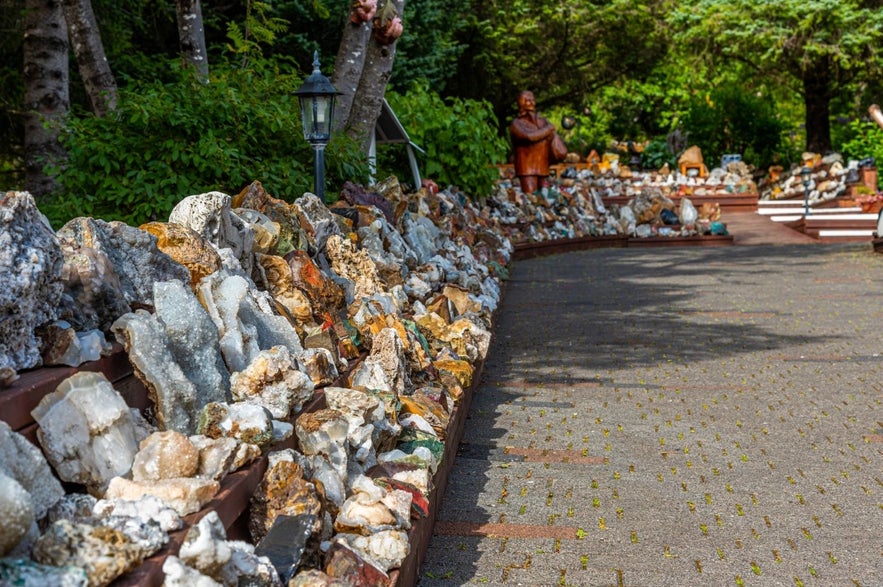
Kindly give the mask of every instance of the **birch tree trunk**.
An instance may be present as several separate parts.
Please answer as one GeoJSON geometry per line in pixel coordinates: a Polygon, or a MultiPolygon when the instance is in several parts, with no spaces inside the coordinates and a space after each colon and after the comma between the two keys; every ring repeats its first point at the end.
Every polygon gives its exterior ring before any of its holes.
{"type": "Polygon", "coordinates": [[[180,49],[182,57],[186,65],[192,66],[196,71],[199,80],[204,83],[208,83],[209,69],[200,0],[175,0],[180,49]]]}
{"type": "Polygon", "coordinates": [[[340,93],[335,104],[334,129],[343,130],[347,126],[361,76],[364,68],[367,46],[371,39],[372,25],[371,21],[356,24],[348,21],[345,27],[335,62],[331,82],[340,93]]]}
{"type": "Polygon", "coordinates": [[[44,172],[45,164],[61,162],[66,156],[58,141],[59,132],[69,108],[68,36],[60,2],[56,0],[26,0],[25,30],[23,46],[24,112],[25,189],[39,199],[53,191],[56,186],[55,179],[44,172]]]}
{"type": "Polygon", "coordinates": [[[94,113],[99,117],[116,108],[117,98],[117,89],[116,82],[106,58],[98,26],[92,8],[90,0],[61,0],[70,39],[76,58],[80,75],[83,81],[94,113]]]}
{"type": "MultiPolygon", "coordinates": [[[[355,95],[345,132],[361,143],[363,151],[367,152],[370,145],[371,134],[380,115],[386,87],[391,75],[397,40],[387,45],[380,45],[373,37],[367,44],[364,66],[355,95]]],[[[386,0],[393,3],[398,15],[403,15],[405,0],[386,0]]]]}

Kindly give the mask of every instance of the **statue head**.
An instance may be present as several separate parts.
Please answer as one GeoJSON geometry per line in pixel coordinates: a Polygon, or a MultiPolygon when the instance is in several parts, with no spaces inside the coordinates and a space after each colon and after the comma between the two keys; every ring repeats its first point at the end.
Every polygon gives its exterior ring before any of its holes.
{"type": "Polygon", "coordinates": [[[531,113],[535,112],[536,107],[533,93],[530,91],[523,91],[518,95],[519,116],[523,115],[527,113],[531,113]]]}

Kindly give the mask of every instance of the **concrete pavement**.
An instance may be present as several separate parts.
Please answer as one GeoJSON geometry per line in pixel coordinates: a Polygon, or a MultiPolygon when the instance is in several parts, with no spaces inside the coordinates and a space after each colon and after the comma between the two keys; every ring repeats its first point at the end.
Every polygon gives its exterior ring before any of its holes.
{"type": "Polygon", "coordinates": [[[420,575],[420,587],[463,585],[688,586],[882,586],[883,575],[883,258],[865,245],[797,245],[774,242],[750,246],[646,249],[599,249],[521,261],[514,265],[497,321],[494,340],[420,575]]]}

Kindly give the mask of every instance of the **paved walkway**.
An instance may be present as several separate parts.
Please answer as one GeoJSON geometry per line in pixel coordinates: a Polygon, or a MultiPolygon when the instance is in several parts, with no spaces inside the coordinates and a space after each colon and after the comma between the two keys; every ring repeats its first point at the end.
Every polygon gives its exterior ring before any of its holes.
{"type": "Polygon", "coordinates": [[[883,580],[883,257],[864,245],[769,245],[700,248],[591,250],[517,262],[507,287],[483,381],[476,394],[421,575],[420,587],[471,585],[682,587],[733,586],[882,586],[883,580]]]}

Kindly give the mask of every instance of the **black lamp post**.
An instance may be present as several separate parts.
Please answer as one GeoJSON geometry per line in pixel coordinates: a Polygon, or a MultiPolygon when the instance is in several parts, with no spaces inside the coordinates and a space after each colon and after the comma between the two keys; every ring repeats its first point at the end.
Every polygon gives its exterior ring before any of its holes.
{"type": "Polygon", "coordinates": [[[317,196],[324,202],[325,198],[324,171],[324,149],[331,137],[335,102],[336,96],[340,94],[321,72],[318,51],[314,52],[313,72],[295,93],[298,97],[301,111],[304,136],[313,148],[315,153],[314,170],[314,189],[317,196]]]}
{"type": "Polygon", "coordinates": [[[809,215],[809,188],[811,181],[811,175],[812,171],[805,162],[801,170],[801,175],[804,189],[805,211],[805,217],[809,215]]]}

